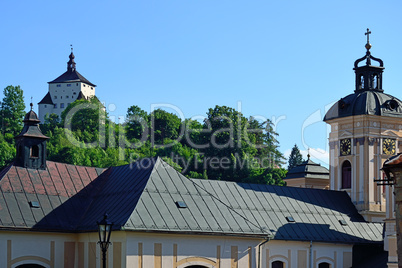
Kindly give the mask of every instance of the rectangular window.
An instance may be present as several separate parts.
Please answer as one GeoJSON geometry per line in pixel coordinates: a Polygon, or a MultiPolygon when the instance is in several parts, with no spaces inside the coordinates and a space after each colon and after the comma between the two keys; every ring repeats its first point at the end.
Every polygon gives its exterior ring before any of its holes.
{"type": "Polygon", "coordinates": [[[66,97],[67,98],[69,98],[68,94],[66,97]]]}
{"type": "Polygon", "coordinates": [[[57,96],[54,96],[54,99],[57,99],[57,96]]]}
{"type": "Polygon", "coordinates": [[[71,87],[71,84],[67,84],[67,87],[71,87]]]}
{"type": "Polygon", "coordinates": [[[47,105],[44,105],[44,108],[47,108],[47,105]]]}
{"type": "Polygon", "coordinates": [[[78,86],[78,83],[76,83],[76,86],[78,86]]]}
{"type": "Polygon", "coordinates": [[[64,108],[64,103],[61,103],[60,106],[60,108],[64,108]]]}
{"type": "Polygon", "coordinates": [[[54,104],[54,108],[57,108],[57,104],[54,104]]]}
{"type": "Polygon", "coordinates": [[[57,87],[61,87],[61,85],[59,84],[57,84],[57,87]]]}

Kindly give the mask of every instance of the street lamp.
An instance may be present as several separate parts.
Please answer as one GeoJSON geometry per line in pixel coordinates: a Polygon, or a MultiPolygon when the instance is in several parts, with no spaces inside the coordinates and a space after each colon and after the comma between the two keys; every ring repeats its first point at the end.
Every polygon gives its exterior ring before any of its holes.
{"type": "Polygon", "coordinates": [[[102,253],[103,268],[106,268],[106,255],[108,247],[110,243],[111,242],[109,242],[112,229],[113,223],[111,222],[107,219],[108,215],[109,214],[105,214],[103,219],[99,222],[97,222],[98,227],[99,239],[98,244],[100,244],[100,246],[102,253]]]}

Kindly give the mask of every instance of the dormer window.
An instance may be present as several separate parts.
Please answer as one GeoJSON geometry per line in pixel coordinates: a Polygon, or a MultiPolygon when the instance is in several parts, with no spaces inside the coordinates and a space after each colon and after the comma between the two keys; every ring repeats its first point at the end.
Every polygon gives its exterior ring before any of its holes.
{"type": "Polygon", "coordinates": [[[30,157],[33,158],[38,158],[39,156],[39,147],[37,145],[33,145],[30,149],[30,157]]]}

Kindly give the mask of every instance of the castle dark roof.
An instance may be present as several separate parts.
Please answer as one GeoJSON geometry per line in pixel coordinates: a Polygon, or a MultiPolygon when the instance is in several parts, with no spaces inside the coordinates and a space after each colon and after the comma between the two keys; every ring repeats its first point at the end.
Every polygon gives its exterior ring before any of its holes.
{"type": "Polygon", "coordinates": [[[0,229],[69,232],[97,231],[96,222],[103,218],[103,214],[107,212],[116,229],[129,231],[229,235],[241,237],[265,238],[269,236],[281,240],[319,241],[337,243],[382,243],[382,235],[383,225],[378,223],[367,223],[357,211],[346,192],[312,189],[238,183],[210,180],[188,179],[159,158],[141,160],[130,165],[101,169],[76,166],[48,161],[46,170],[37,170],[10,165],[0,172],[0,229]],[[295,222],[288,222],[287,217],[293,217],[295,222]],[[341,225],[340,220],[344,220],[347,225],[341,225]]]}
{"type": "Polygon", "coordinates": [[[90,85],[94,87],[96,87],[96,85],[90,82],[83,76],[77,71],[75,69],[73,70],[69,70],[64,73],[52,81],[48,82],[49,84],[54,83],[65,83],[82,82],[90,85]]]}
{"type": "Polygon", "coordinates": [[[48,92],[45,96],[38,104],[48,104],[52,105],[54,104],[51,98],[50,92],[48,92]]]}
{"type": "Polygon", "coordinates": [[[302,164],[298,165],[290,170],[289,171],[286,176],[285,181],[286,179],[297,178],[302,178],[323,179],[328,179],[329,181],[329,170],[321,165],[314,162],[308,158],[308,160],[304,161],[302,164]]]}
{"type": "Polygon", "coordinates": [[[74,60],[76,58],[75,57],[72,51],[69,56],[69,60],[67,63],[67,71],[57,78],[55,80],[48,82],[49,84],[54,83],[66,83],[79,82],[83,82],[90,85],[94,87],[96,87],[96,85],[91,83],[76,70],[76,64],[74,60]]]}

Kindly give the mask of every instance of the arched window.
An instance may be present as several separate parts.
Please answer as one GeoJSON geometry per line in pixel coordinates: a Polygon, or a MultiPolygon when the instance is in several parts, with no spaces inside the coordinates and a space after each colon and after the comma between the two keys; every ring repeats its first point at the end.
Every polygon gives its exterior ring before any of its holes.
{"type": "Polygon", "coordinates": [[[351,187],[351,163],[347,160],[343,162],[342,167],[342,189],[350,189],[351,187]]]}
{"type": "Polygon", "coordinates": [[[373,89],[378,89],[378,76],[379,75],[375,74],[373,76],[373,89]]]}
{"type": "Polygon", "coordinates": [[[362,74],[360,77],[360,83],[359,88],[362,89],[364,88],[364,77],[362,74]]]}
{"type": "Polygon", "coordinates": [[[330,264],[326,262],[323,262],[319,264],[318,267],[319,268],[329,268],[332,266],[330,264]]]}
{"type": "Polygon", "coordinates": [[[284,262],[280,261],[276,261],[272,262],[271,268],[284,268],[285,266],[284,267],[284,262]]]}
{"type": "Polygon", "coordinates": [[[31,157],[34,158],[38,158],[39,156],[39,149],[38,145],[33,145],[31,148],[31,157]]]}

